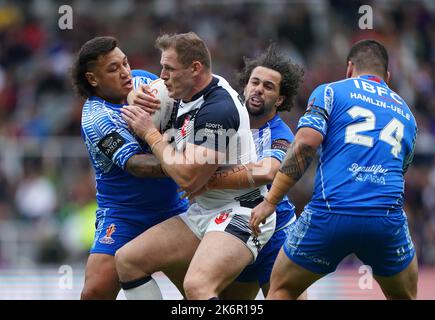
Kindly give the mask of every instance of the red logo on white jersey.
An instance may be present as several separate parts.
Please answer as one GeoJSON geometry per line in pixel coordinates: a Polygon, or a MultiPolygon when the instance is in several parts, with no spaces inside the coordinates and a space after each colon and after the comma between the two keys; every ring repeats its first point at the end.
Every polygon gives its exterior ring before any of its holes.
{"type": "Polygon", "coordinates": [[[181,128],[181,136],[184,138],[186,135],[186,130],[190,120],[190,118],[191,117],[187,116],[186,117],[184,120],[184,122],[181,128]]]}
{"type": "Polygon", "coordinates": [[[220,224],[224,222],[226,222],[224,221],[228,218],[230,211],[225,211],[221,213],[215,218],[215,222],[216,224],[220,224]]]}

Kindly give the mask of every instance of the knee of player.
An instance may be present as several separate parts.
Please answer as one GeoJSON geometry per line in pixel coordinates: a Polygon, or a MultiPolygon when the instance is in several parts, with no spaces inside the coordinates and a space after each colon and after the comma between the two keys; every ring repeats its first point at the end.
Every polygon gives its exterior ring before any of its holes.
{"type": "Polygon", "coordinates": [[[200,294],[201,286],[200,280],[199,282],[198,279],[190,278],[186,277],[183,283],[183,287],[185,292],[186,297],[188,300],[192,300],[201,299],[199,298],[200,294]]]}
{"type": "Polygon", "coordinates": [[[119,290],[119,288],[115,287],[110,289],[106,287],[108,286],[106,285],[102,284],[99,286],[85,286],[82,291],[81,294],[80,299],[83,300],[105,300],[116,299],[117,294],[119,290]]]}
{"type": "Polygon", "coordinates": [[[126,279],[133,279],[151,275],[155,272],[160,270],[155,270],[155,266],[153,264],[153,259],[144,259],[146,253],[135,250],[126,245],[116,251],[115,256],[115,264],[116,270],[121,281],[126,281],[126,279]]]}
{"type": "Polygon", "coordinates": [[[115,264],[118,274],[128,272],[134,265],[133,256],[128,252],[130,251],[123,248],[121,248],[116,251],[115,256],[115,264]]]}
{"type": "Polygon", "coordinates": [[[183,286],[186,296],[188,300],[205,300],[218,295],[209,288],[210,283],[209,283],[200,277],[192,277],[186,276],[184,280],[183,286]]]}
{"type": "Polygon", "coordinates": [[[81,293],[80,299],[83,300],[88,300],[99,299],[100,297],[100,293],[98,289],[96,288],[84,288],[82,292],[81,293]]]}

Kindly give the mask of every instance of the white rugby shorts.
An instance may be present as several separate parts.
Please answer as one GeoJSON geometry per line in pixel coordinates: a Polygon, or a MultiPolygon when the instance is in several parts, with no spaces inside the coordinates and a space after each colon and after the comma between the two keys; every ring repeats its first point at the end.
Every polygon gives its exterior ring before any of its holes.
{"type": "Polygon", "coordinates": [[[214,209],[204,209],[196,203],[192,204],[187,211],[179,216],[199,239],[202,239],[207,232],[218,231],[228,233],[234,236],[244,243],[252,253],[254,262],[259,252],[269,240],[272,236],[275,230],[276,222],[276,212],[267,218],[265,224],[260,224],[260,228],[261,232],[258,237],[254,236],[250,228],[249,224],[252,208],[241,207],[239,202],[234,201],[222,207],[214,209]]]}

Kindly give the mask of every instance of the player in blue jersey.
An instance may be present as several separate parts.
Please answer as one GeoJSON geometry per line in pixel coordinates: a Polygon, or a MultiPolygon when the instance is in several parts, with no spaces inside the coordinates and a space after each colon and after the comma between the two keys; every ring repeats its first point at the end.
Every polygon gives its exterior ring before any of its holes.
{"type": "MultiPolygon", "coordinates": [[[[236,189],[247,186],[239,183],[246,170],[251,170],[252,178],[257,186],[271,183],[278,170],[287,150],[294,138],[292,131],[279,116],[277,112],[290,111],[300,83],[303,76],[303,70],[277,51],[275,45],[271,45],[264,53],[255,59],[245,59],[245,67],[239,75],[239,85],[243,92],[246,107],[249,113],[250,123],[258,158],[256,163],[246,165],[247,168],[239,167],[237,171],[224,171],[214,174],[209,182],[200,191],[188,196],[191,200],[207,189],[219,189],[223,188],[236,189]]],[[[255,262],[247,267],[238,277],[235,282],[228,287],[221,293],[220,298],[225,299],[254,299],[261,287],[264,296],[267,296],[271,271],[277,255],[286,237],[286,230],[296,218],[293,206],[285,196],[276,209],[277,220],[275,232],[270,240],[261,250],[255,262]]]]}
{"type": "MultiPolygon", "coordinates": [[[[167,220],[148,230],[116,252],[116,265],[125,294],[128,299],[155,299],[160,296],[158,287],[148,281],[149,275],[158,270],[176,269],[185,282],[176,284],[188,299],[215,299],[227,285],[233,282],[243,269],[255,260],[260,250],[272,236],[276,225],[275,214],[271,215],[262,227],[262,235],[254,237],[248,223],[252,209],[266,193],[266,186],[258,187],[246,171],[242,178],[250,181],[246,187],[236,190],[230,189],[208,190],[197,197],[186,213],[167,220]]],[[[238,94],[222,77],[212,74],[210,53],[204,41],[192,32],[184,34],[163,35],[157,39],[156,45],[161,51],[162,76],[171,98],[177,99],[177,114],[174,123],[174,142],[170,143],[155,128],[148,114],[135,105],[122,108],[123,116],[131,128],[150,145],[153,152],[161,161],[163,170],[183,188],[191,193],[202,188],[216,171],[234,168],[238,166],[256,162],[255,146],[250,130],[248,113],[238,98],[238,94]]]]}
{"type": "MultiPolygon", "coordinates": [[[[175,182],[163,174],[158,160],[150,153],[149,148],[132,133],[121,116],[120,108],[126,103],[129,92],[144,85],[158,77],[148,72],[137,70],[131,71],[126,55],[121,51],[115,38],[109,37],[97,37],[85,43],[80,50],[73,68],[72,78],[75,87],[79,94],[87,99],[82,109],[82,134],[95,172],[98,208],[96,213],[95,236],[86,268],[84,288],[81,295],[81,299],[115,299],[120,289],[119,282],[115,267],[114,257],[116,250],[145,230],[166,219],[185,211],[187,207],[187,201],[180,199],[175,182]]],[[[148,99],[151,112],[159,100],[148,99]]]]}
{"type": "Polygon", "coordinates": [[[387,86],[389,78],[387,52],[383,45],[373,40],[363,40],[353,46],[348,54],[346,75],[347,79],[318,86],[310,96],[306,113],[300,120],[295,138],[265,200],[253,210],[250,223],[255,233],[263,220],[274,210],[276,205],[303,174],[319,149],[320,158],[312,198],[299,219],[293,224],[286,242],[277,259],[272,272],[270,292],[267,298],[274,299],[295,298],[316,280],[333,271],[344,257],[353,253],[365,264],[371,266],[374,276],[388,299],[415,299],[417,295],[418,266],[414,248],[409,231],[406,216],[403,210],[404,184],[404,175],[412,160],[417,130],[416,121],[405,101],[387,86]]]}

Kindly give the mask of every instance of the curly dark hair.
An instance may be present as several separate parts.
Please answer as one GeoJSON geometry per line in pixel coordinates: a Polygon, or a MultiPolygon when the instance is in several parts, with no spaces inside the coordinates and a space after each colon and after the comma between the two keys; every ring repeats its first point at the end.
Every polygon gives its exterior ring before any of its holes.
{"type": "Polygon", "coordinates": [[[297,94],[297,91],[304,75],[304,71],[302,67],[297,64],[292,63],[291,59],[286,57],[277,51],[276,44],[272,43],[266,50],[265,52],[255,59],[250,59],[244,56],[245,67],[241,72],[237,74],[238,82],[241,91],[243,91],[248,82],[252,72],[256,67],[260,66],[274,70],[280,73],[282,78],[280,89],[280,94],[285,97],[283,102],[277,109],[277,111],[290,111],[294,104],[294,100],[297,94]]]}
{"type": "Polygon", "coordinates": [[[108,36],[104,36],[102,37],[96,37],[86,42],[81,48],[71,69],[71,79],[74,87],[78,94],[85,98],[88,98],[93,95],[94,89],[87,80],[85,75],[101,55],[104,55],[110,52],[118,46],[118,42],[116,38],[108,36]]]}

